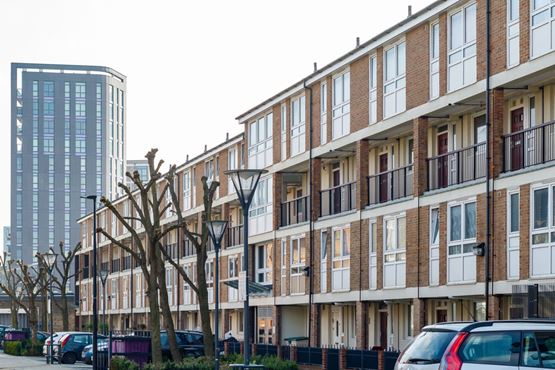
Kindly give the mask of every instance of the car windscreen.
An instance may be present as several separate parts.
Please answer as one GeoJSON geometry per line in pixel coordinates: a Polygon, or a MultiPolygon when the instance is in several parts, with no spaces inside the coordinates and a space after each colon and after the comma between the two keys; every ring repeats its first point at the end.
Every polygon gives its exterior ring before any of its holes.
{"type": "Polygon", "coordinates": [[[409,346],[403,354],[399,363],[428,364],[439,363],[447,347],[456,334],[458,332],[445,330],[434,330],[430,331],[424,331],[419,335],[415,339],[409,346]]]}

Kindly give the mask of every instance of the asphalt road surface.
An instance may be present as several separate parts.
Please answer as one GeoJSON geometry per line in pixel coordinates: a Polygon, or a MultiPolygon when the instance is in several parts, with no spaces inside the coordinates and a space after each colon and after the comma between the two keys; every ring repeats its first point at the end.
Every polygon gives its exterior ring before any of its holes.
{"type": "Polygon", "coordinates": [[[64,365],[60,364],[48,365],[44,357],[24,357],[7,355],[0,351],[0,370],[9,370],[13,369],[24,370],[55,370],[72,369],[91,370],[92,366],[77,362],[75,365],[64,365]]]}

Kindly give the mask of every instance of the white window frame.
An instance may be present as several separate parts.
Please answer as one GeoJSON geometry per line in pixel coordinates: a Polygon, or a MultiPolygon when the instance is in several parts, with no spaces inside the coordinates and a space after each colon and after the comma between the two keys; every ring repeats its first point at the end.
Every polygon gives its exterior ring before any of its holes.
{"type": "Polygon", "coordinates": [[[280,111],[281,119],[280,121],[281,125],[281,160],[284,161],[287,157],[287,107],[285,103],[282,103],[280,107],[280,111]]]}
{"type": "Polygon", "coordinates": [[[369,290],[377,290],[377,250],[378,246],[377,237],[378,232],[377,227],[377,221],[373,218],[369,223],[369,285],[369,290]]]}
{"type": "Polygon", "coordinates": [[[344,136],[350,133],[350,69],[346,69],[332,76],[332,140],[334,140],[344,136]],[[336,86],[341,90],[342,91],[336,91],[336,86]],[[337,85],[335,81],[341,81],[337,83],[337,85]]]}
{"type": "Polygon", "coordinates": [[[447,284],[457,284],[472,283],[476,282],[476,257],[472,249],[472,244],[476,243],[477,231],[477,216],[478,210],[476,198],[473,198],[465,201],[452,202],[448,204],[447,227],[447,249],[446,254],[447,262],[447,284]],[[476,220],[475,230],[476,234],[474,237],[467,238],[465,234],[466,224],[466,208],[472,204],[475,206],[476,220]],[[451,240],[451,226],[452,210],[456,207],[461,207],[460,234],[460,239],[456,240],[451,240]],[[457,279],[453,278],[451,273],[454,268],[461,268],[460,278],[457,279]],[[456,250],[457,247],[461,248],[457,253],[456,250]]]}
{"type": "Polygon", "coordinates": [[[373,124],[377,122],[377,69],[378,69],[377,64],[377,57],[375,53],[369,57],[369,124],[373,124]]]}
{"type": "Polygon", "coordinates": [[[530,60],[546,54],[554,50],[555,46],[555,40],[554,36],[555,28],[555,13],[554,15],[555,0],[548,1],[547,4],[537,9],[533,9],[534,1],[530,0],[530,7],[530,60]],[[546,34],[539,34],[544,37],[538,37],[543,40],[548,40],[547,48],[543,48],[535,52],[534,47],[534,39],[539,29],[544,27],[548,28],[546,34]],[[542,12],[547,12],[548,16],[542,21],[537,24],[534,24],[534,19],[537,18],[539,19],[542,12]]]}
{"type": "Polygon", "coordinates": [[[190,170],[186,170],[183,174],[183,210],[188,210],[192,208],[191,191],[191,174],[190,170]]]}
{"type": "Polygon", "coordinates": [[[273,210],[272,209],[272,186],[273,180],[271,174],[259,180],[249,211],[249,230],[251,231],[251,235],[254,235],[269,231],[273,228],[272,217],[273,210]]]}
{"type": "MultiPolygon", "coordinates": [[[[228,150],[228,170],[233,170],[238,169],[237,147],[233,147],[228,150]]],[[[228,176],[228,189],[227,193],[229,194],[233,194],[235,192],[233,183],[231,179],[231,176],[228,176]]]]}
{"type": "Polygon", "coordinates": [[[429,213],[430,220],[429,224],[430,228],[429,233],[429,243],[430,247],[429,262],[429,286],[435,286],[439,285],[440,279],[439,273],[440,267],[440,232],[439,228],[440,222],[440,211],[439,207],[435,206],[430,208],[430,215],[429,213]],[[434,217],[434,211],[437,212],[437,219],[436,223],[438,232],[437,235],[437,240],[433,240],[434,230],[434,225],[433,221],[434,217]]]}
{"type": "MultiPolygon", "coordinates": [[[[188,305],[192,304],[191,289],[190,285],[187,282],[183,281],[183,303],[184,305],[188,305]]],[[[192,264],[190,263],[183,265],[183,267],[187,276],[191,276],[191,274],[189,274],[193,271],[192,264]]],[[[195,279],[195,275],[193,275],[192,278],[193,282],[195,279]]]]}
{"type": "Polygon", "coordinates": [[[304,152],[306,145],[306,137],[305,133],[306,129],[306,100],[305,95],[301,95],[291,100],[291,142],[290,147],[291,153],[291,157],[293,157],[304,152]]]}
{"type": "Polygon", "coordinates": [[[272,284],[273,252],[273,245],[270,241],[270,243],[256,245],[255,250],[255,281],[260,284],[266,285],[267,284],[272,284]],[[259,266],[259,260],[261,251],[262,251],[264,264],[263,266],[259,266]],[[259,274],[262,274],[263,278],[261,281],[259,274]]]}
{"type": "Polygon", "coordinates": [[[110,309],[113,310],[117,310],[118,308],[118,278],[116,277],[111,279],[111,283],[110,304],[110,309]]]}
{"type": "Polygon", "coordinates": [[[555,276],[555,263],[551,262],[555,255],[555,243],[551,240],[555,241],[555,218],[553,214],[553,208],[555,185],[554,183],[547,184],[535,185],[531,187],[531,200],[530,205],[531,209],[530,220],[530,278],[543,277],[548,277],[555,276]],[[547,216],[547,225],[544,227],[535,227],[534,221],[535,211],[535,197],[536,191],[546,189],[548,193],[547,216]],[[542,265],[546,262],[550,263],[548,266],[542,265]]]}
{"type": "Polygon", "coordinates": [[[170,307],[174,305],[174,301],[173,280],[173,267],[166,267],[165,271],[166,277],[165,275],[167,293],[168,303],[170,307]]]}
{"type": "Polygon", "coordinates": [[[404,212],[395,215],[385,216],[383,219],[383,289],[394,288],[401,288],[406,286],[406,229],[407,224],[406,213],[404,212]],[[392,243],[392,248],[388,250],[387,243],[388,229],[387,231],[388,222],[393,222],[394,229],[392,243]],[[405,234],[403,237],[405,242],[405,246],[400,244],[400,234],[399,225],[402,219],[405,224],[405,234]]]}
{"type": "Polygon", "coordinates": [[[320,88],[320,144],[323,145],[328,142],[328,84],[326,81],[322,81],[320,88]]]}
{"type": "Polygon", "coordinates": [[[440,55],[440,50],[441,46],[440,39],[441,35],[440,34],[441,31],[438,19],[430,24],[430,68],[430,81],[429,79],[430,87],[430,100],[437,99],[440,95],[440,67],[439,63],[440,55]],[[434,55],[434,46],[437,42],[438,48],[437,55],[434,55]],[[435,35],[434,30],[437,29],[437,40],[435,39],[435,35]]]}
{"type": "Polygon", "coordinates": [[[351,237],[350,233],[351,229],[349,224],[332,228],[332,271],[331,288],[332,292],[343,291],[350,291],[350,277],[351,237]],[[336,235],[339,235],[339,254],[337,254],[336,247],[336,235]],[[344,245],[346,240],[348,245],[344,245]]]}
{"type": "Polygon", "coordinates": [[[281,271],[280,272],[281,283],[280,292],[282,296],[286,296],[286,290],[287,268],[287,254],[288,246],[287,239],[281,239],[280,262],[281,271]]]}
{"type": "Polygon", "coordinates": [[[325,293],[328,291],[327,282],[327,265],[328,253],[327,249],[328,231],[326,230],[321,230],[320,235],[320,262],[321,260],[320,267],[320,289],[321,293],[325,293]]]}
{"type": "Polygon", "coordinates": [[[391,117],[406,110],[406,43],[404,38],[403,38],[384,49],[383,58],[384,67],[383,70],[383,113],[384,119],[391,117]],[[394,75],[388,80],[387,60],[388,56],[388,52],[393,50],[393,54],[395,69],[394,75]],[[389,110],[388,104],[391,100],[389,99],[393,99],[393,110],[389,110]],[[399,55],[402,49],[403,55],[399,55]],[[402,71],[400,68],[401,64],[403,67],[402,71]],[[402,59],[402,65],[400,62],[402,59]]]}
{"type": "MultiPolygon", "coordinates": [[[[467,22],[466,13],[469,8],[475,7],[475,14],[477,14],[477,6],[476,2],[470,2],[459,8],[450,12],[447,17],[448,29],[447,46],[448,50],[447,57],[447,88],[448,92],[452,92],[477,81],[477,54],[476,50],[477,30],[474,31],[474,39],[470,40],[466,40],[466,34],[467,22]],[[462,44],[456,48],[452,48],[451,42],[452,32],[452,26],[451,22],[452,16],[460,12],[462,16],[462,44]],[[453,71],[453,75],[462,75],[462,80],[459,84],[453,85],[453,79],[450,72],[453,71]],[[460,58],[454,59],[460,54],[460,58]],[[460,66],[460,70],[456,69],[460,66]]],[[[474,25],[477,26],[477,19],[474,19],[474,25]]]]}
{"type": "Polygon", "coordinates": [[[520,260],[520,204],[521,200],[520,197],[519,189],[507,192],[507,280],[515,279],[519,280],[520,260]],[[517,230],[513,231],[512,228],[512,198],[515,194],[518,198],[517,207],[518,213],[517,230]]]}
{"type": "Polygon", "coordinates": [[[135,308],[142,308],[144,305],[144,295],[142,289],[143,289],[142,274],[143,273],[135,273],[134,276],[135,282],[134,280],[135,286],[135,308]]]}
{"type": "Polygon", "coordinates": [[[520,0],[507,0],[507,53],[507,68],[511,68],[520,64],[520,39],[519,35],[520,13],[520,0]],[[517,1],[517,14],[515,18],[511,19],[511,4],[513,1],[517,1]],[[516,54],[512,54],[516,56],[516,60],[511,60],[511,51],[513,47],[516,51],[516,54]]]}
{"type": "Polygon", "coordinates": [[[214,258],[207,260],[205,264],[205,270],[206,280],[208,295],[208,302],[210,303],[214,303],[214,258]]]}
{"type": "Polygon", "coordinates": [[[267,167],[271,165],[273,161],[273,153],[272,149],[273,145],[272,140],[273,114],[270,110],[249,123],[249,133],[248,164],[249,168],[254,168],[259,169],[267,167]]]}
{"type": "MultiPolygon", "coordinates": [[[[240,264],[240,254],[235,254],[237,255],[232,255],[228,256],[228,281],[238,281],[240,264]]],[[[228,302],[234,302],[238,301],[238,289],[234,288],[235,287],[228,286],[228,302]]]]}
{"type": "Polygon", "coordinates": [[[306,248],[303,244],[304,235],[299,235],[290,237],[290,295],[301,295],[305,294],[305,282],[304,269],[306,265],[306,248]],[[295,259],[294,249],[298,250],[296,254],[298,258],[295,259]]]}

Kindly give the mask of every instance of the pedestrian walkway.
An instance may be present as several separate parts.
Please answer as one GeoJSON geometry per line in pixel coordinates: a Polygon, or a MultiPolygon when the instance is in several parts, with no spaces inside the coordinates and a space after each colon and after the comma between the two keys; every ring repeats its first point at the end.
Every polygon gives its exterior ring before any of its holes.
{"type": "Polygon", "coordinates": [[[65,365],[61,364],[47,365],[44,357],[31,357],[15,356],[7,355],[0,351],[0,370],[10,370],[14,369],[23,370],[38,370],[42,367],[47,367],[43,370],[81,369],[84,370],[91,370],[92,366],[81,363],[77,363],[73,365],[65,365]]]}

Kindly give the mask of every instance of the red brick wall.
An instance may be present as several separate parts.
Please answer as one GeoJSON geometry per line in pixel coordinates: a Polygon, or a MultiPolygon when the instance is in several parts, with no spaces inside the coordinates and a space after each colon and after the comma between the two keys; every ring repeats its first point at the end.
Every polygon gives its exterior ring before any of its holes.
{"type": "Polygon", "coordinates": [[[368,126],[369,122],[369,60],[368,56],[364,56],[351,64],[350,68],[351,94],[350,108],[351,114],[351,132],[355,132],[368,126]]]}
{"type": "Polygon", "coordinates": [[[530,1],[520,1],[519,17],[520,17],[519,31],[520,49],[520,63],[524,63],[528,61],[530,57],[530,1]]]}
{"type": "Polygon", "coordinates": [[[407,94],[406,99],[407,105],[407,109],[411,109],[428,101],[429,95],[429,24],[425,23],[406,33],[406,57],[407,61],[406,66],[406,78],[407,94]]]}
{"type": "Polygon", "coordinates": [[[529,234],[530,226],[530,203],[531,199],[530,190],[530,185],[528,184],[520,186],[520,265],[520,279],[527,279],[530,275],[530,266],[529,262],[530,256],[530,238],[529,234]]]}
{"type": "Polygon", "coordinates": [[[383,73],[384,69],[383,64],[383,47],[378,47],[376,50],[377,75],[377,90],[376,88],[377,96],[377,122],[383,121],[383,73]]]}
{"type": "Polygon", "coordinates": [[[440,40],[439,59],[439,64],[440,96],[445,95],[447,90],[447,13],[442,13],[439,17],[440,34],[439,36],[440,40]]]}

